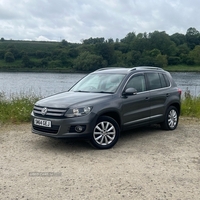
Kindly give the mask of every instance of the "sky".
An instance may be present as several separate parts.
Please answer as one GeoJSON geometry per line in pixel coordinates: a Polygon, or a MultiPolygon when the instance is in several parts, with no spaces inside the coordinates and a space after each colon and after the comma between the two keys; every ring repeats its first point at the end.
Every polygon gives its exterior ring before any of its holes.
{"type": "Polygon", "coordinates": [[[16,0],[0,0],[0,38],[16,40],[52,41],[62,41],[63,39],[69,42],[76,43],[81,43],[82,40],[90,38],[104,37],[106,39],[111,38],[115,40],[124,38],[129,32],[135,32],[136,34],[145,32],[150,33],[156,31],[164,31],[168,34],[181,33],[186,34],[188,28],[192,27],[200,31],[200,25],[199,21],[200,17],[200,11],[199,13],[200,4],[200,0],[16,0]]]}

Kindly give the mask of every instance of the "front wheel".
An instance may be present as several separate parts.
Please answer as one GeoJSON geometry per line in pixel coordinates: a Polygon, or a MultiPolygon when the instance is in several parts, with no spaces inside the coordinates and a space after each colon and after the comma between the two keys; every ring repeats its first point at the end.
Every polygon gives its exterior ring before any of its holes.
{"type": "Polygon", "coordinates": [[[103,116],[101,117],[100,117],[95,126],[93,132],[92,137],[90,141],[93,146],[99,149],[108,149],[114,146],[117,142],[119,138],[120,133],[120,129],[118,123],[112,118],[107,116],[103,116]]]}
{"type": "Polygon", "coordinates": [[[178,125],[179,115],[177,108],[173,106],[170,106],[167,110],[165,115],[165,119],[164,122],[161,123],[161,125],[162,129],[167,130],[172,130],[176,129],[177,125],[178,125]]]}

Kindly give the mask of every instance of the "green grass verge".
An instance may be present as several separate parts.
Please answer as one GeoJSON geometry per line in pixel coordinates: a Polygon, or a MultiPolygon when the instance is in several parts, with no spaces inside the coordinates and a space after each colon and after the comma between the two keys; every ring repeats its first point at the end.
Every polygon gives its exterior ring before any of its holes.
{"type": "Polygon", "coordinates": [[[181,110],[181,116],[193,117],[200,118],[200,97],[194,97],[190,95],[190,92],[186,92],[188,93],[185,93],[185,95],[182,99],[181,110]]]}
{"type": "Polygon", "coordinates": [[[166,70],[172,72],[200,72],[200,66],[195,66],[181,65],[172,65],[174,66],[168,66],[163,68],[166,70]]]}
{"type": "MultiPolygon", "coordinates": [[[[31,118],[30,114],[31,114],[33,107],[34,103],[40,98],[38,97],[29,95],[25,95],[23,94],[18,97],[11,97],[8,101],[3,94],[0,94],[0,124],[10,123],[14,123],[16,124],[26,122],[30,122],[31,118]]],[[[182,99],[181,112],[181,116],[186,117],[191,117],[200,118],[200,97],[192,97],[189,92],[185,93],[183,98],[182,99]]]]}
{"type": "Polygon", "coordinates": [[[30,122],[31,118],[30,115],[33,108],[34,103],[39,99],[38,97],[27,95],[22,95],[19,97],[11,97],[11,99],[7,100],[3,94],[0,94],[0,124],[9,123],[15,123],[30,122]]]}

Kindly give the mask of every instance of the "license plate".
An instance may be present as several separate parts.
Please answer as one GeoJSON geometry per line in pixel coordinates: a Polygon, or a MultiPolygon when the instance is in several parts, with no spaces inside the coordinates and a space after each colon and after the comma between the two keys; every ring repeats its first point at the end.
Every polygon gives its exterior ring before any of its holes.
{"type": "Polygon", "coordinates": [[[35,118],[34,120],[34,124],[40,126],[47,127],[51,127],[51,121],[38,119],[35,118]]]}

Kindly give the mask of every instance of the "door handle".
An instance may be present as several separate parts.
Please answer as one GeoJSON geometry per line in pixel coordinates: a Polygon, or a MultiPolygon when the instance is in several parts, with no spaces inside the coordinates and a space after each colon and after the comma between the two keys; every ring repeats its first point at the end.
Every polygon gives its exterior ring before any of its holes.
{"type": "Polygon", "coordinates": [[[166,97],[169,97],[171,95],[168,93],[167,92],[166,97]]]}

